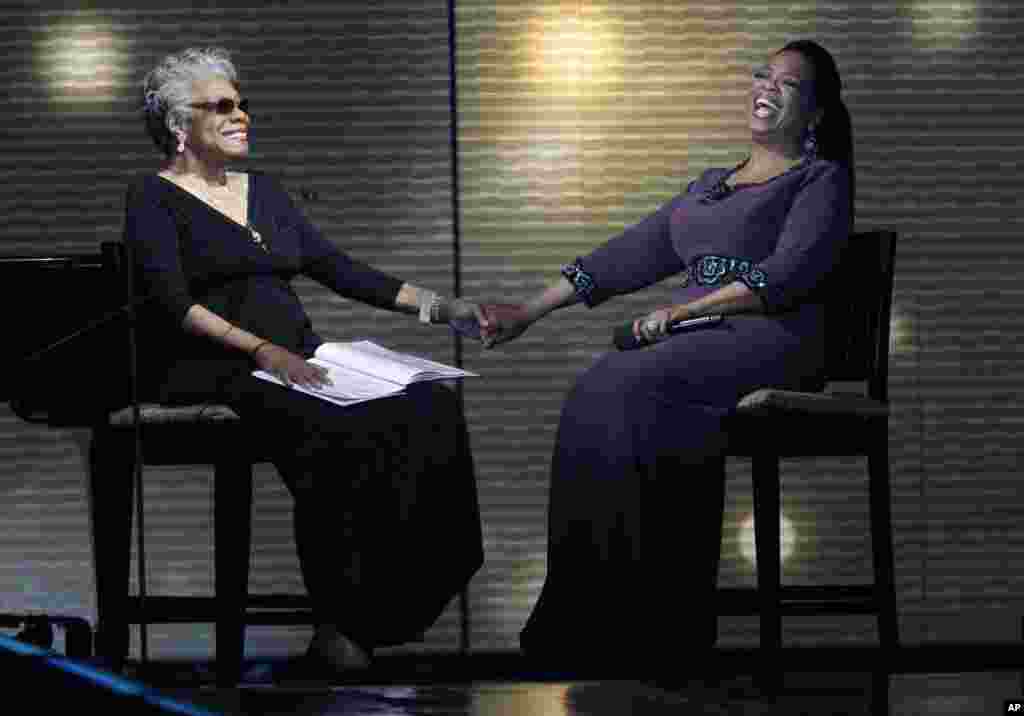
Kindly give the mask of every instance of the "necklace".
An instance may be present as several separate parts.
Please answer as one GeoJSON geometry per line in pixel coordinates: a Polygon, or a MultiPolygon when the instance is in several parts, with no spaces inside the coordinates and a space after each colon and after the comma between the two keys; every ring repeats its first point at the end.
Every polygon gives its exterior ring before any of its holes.
{"type": "MultiPolygon", "coordinates": [[[[745,167],[749,162],[749,157],[718,179],[716,183],[702,193],[698,200],[705,205],[722,199],[733,193],[735,186],[727,183],[727,180],[745,167]]],[[[811,160],[806,155],[798,161],[794,163],[784,171],[765,180],[759,183],[764,183],[777,177],[788,173],[802,166],[811,160]]]]}
{"type": "Polygon", "coordinates": [[[269,254],[269,248],[259,232],[247,221],[243,223],[234,219],[237,210],[237,214],[241,214],[240,198],[225,177],[225,182],[222,193],[226,194],[226,199],[220,199],[210,191],[209,185],[202,181],[192,181],[190,177],[187,184],[208,203],[246,229],[250,235],[250,240],[265,252],[269,254]],[[231,203],[222,203],[222,201],[231,203]]]}

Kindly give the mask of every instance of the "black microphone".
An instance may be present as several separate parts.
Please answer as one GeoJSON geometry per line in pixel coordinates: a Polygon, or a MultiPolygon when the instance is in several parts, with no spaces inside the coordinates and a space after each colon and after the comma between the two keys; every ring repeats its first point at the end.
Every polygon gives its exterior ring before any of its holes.
{"type": "MultiPolygon", "coordinates": [[[[722,314],[714,314],[694,318],[669,321],[666,326],[666,334],[670,335],[711,326],[720,323],[723,319],[722,314]]],[[[633,322],[621,326],[614,332],[613,343],[620,350],[629,350],[644,347],[662,340],[665,336],[661,336],[652,341],[642,337],[635,337],[633,330],[633,322]]]]}

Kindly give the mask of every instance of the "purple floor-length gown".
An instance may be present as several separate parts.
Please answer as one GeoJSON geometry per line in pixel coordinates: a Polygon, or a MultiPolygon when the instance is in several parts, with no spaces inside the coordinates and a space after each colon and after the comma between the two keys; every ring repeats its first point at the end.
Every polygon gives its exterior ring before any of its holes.
{"type": "Polygon", "coordinates": [[[843,164],[809,160],[770,181],[707,193],[733,170],[711,169],[652,215],[577,261],[595,286],[586,300],[590,306],[678,274],[675,302],[684,304],[739,279],[761,296],[766,313],[733,315],[714,327],[677,335],[643,349],[608,353],[580,377],[564,402],[553,455],[550,493],[548,571],[543,591],[522,633],[521,644],[529,654],[574,654],[598,658],[625,645],[639,656],[664,649],[707,648],[715,642],[716,620],[712,603],[719,559],[724,492],[724,419],[742,395],[761,387],[820,388],[823,381],[823,312],[821,288],[847,241],[850,227],[850,175],[843,164]]]}

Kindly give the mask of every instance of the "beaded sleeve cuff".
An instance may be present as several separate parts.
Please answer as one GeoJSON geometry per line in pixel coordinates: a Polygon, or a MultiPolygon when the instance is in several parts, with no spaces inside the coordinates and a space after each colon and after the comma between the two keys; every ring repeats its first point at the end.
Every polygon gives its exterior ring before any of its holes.
{"type": "Polygon", "coordinates": [[[562,266],[561,271],[561,275],[567,279],[573,286],[576,293],[587,306],[592,306],[592,295],[596,287],[596,284],[591,274],[585,271],[582,265],[581,259],[577,258],[573,263],[562,266]]]}
{"type": "Polygon", "coordinates": [[[748,272],[739,274],[738,279],[753,291],[767,287],[767,278],[765,273],[761,269],[754,268],[748,272]]]}

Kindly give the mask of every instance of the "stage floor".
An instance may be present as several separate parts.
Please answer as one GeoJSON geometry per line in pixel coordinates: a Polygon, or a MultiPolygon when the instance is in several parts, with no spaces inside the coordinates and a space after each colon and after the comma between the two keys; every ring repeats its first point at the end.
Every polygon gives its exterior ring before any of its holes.
{"type": "Polygon", "coordinates": [[[370,669],[341,677],[324,674],[302,657],[279,659],[245,659],[239,686],[218,686],[215,662],[128,662],[122,675],[153,687],[164,695],[222,714],[432,716],[647,716],[698,714],[740,716],[787,715],[983,716],[1006,713],[1004,701],[1024,698],[1024,648],[1016,642],[1004,644],[938,644],[904,647],[887,654],[873,648],[785,648],[771,662],[783,671],[780,687],[771,692],[762,689],[753,674],[762,673],[764,654],[759,650],[722,650],[690,665],[668,654],[646,663],[636,657],[614,664],[596,658],[588,663],[536,663],[515,652],[379,655],[370,669]]]}
{"type": "MultiPolygon", "coordinates": [[[[161,689],[164,693],[224,714],[318,715],[443,716],[663,716],[689,714],[748,716],[769,714],[800,715],[872,715],[871,675],[855,673],[786,674],[782,690],[775,697],[766,697],[749,677],[731,677],[712,684],[697,680],[668,687],[640,681],[523,682],[495,681],[436,684],[350,684],[335,687],[325,683],[244,685],[237,688],[161,689]]],[[[1016,673],[980,673],[895,675],[890,678],[888,712],[894,716],[943,715],[983,715],[1003,713],[1004,699],[1019,698],[1020,678],[1016,673]]]]}

